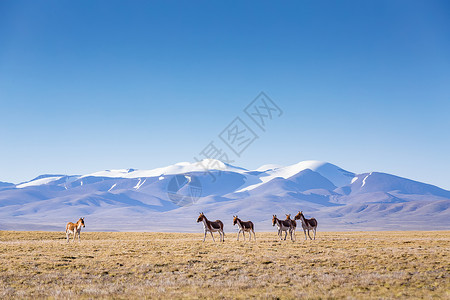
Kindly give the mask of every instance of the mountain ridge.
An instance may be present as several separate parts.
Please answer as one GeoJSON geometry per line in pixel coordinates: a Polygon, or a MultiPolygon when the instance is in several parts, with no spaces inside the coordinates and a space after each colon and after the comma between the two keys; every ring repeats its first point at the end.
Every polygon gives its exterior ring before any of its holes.
{"type": "Polygon", "coordinates": [[[450,191],[428,184],[381,172],[355,174],[330,163],[317,161],[304,161],[288,166],[266,165],[252,171],[215,160],[205,160],[196,163],[185,162],[151,170],[124,169],[102,171],[84,175],[59,175],[46,174],[38,176],[32,180],[18,184],[0,183],[0,229],[52,229],[82,215],[86,217],[88,230],[104,230],[116,222],[122,224],[119,230],[170,231],[199,231],[198,223],[193,222],[199,210],[209,214],[213,218],[227,219],[237,214],[253,221],[260,230],[273,230],[270,221],[272,214],[282,215],[303,210],[307,216],[318,218],[320,230],[337,230],[450,229],[450,191]],[[165,218],[177,218],[184,226],[175,226],[165,218]],[[379,218],[383,218],[390,222],[379,222],[379,218]],[[430,219],[433,225],[430,229],[430,219]]]}

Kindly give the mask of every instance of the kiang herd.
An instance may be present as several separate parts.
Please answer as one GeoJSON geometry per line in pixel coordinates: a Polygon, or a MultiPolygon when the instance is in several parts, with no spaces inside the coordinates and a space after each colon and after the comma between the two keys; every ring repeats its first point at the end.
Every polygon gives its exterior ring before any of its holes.
{"type": "MultiPolygon", "coordinates": [[[[286,240],[288,232],[292,241],[296,240],[295,233],[297,226],[297,220],[300,220],[305,236],[305,240],[307,240],[307,234],[311,241],[310,231],[313,231],[315,241],[316,232],[318,223],[316,218],[306,219],[301,210],[292,220],[290,214],[286,214],[286,219],[284,220],[278,219],[276,215],[272,215],[272,225],[277,226],[279,239],[283,241],[283,232],[285,233],[284,240],[286,240]]],[[[210,233],[213,240],[215,243],[213,232],[218,232],[220,237],[220,241],[224,242],[225,235],[223,222],[219,220],[211,221],[207,219],[202,211],[197,219],[197,223],[203,222],[204,228],[204,234],[203,243],[205,240],[208,232],[210,233]]],[[[233,216],[233,226],[238,225],[239,230],[238,232],[237,239],[239,242],[239,237],[241,233],[245,242],[245,232],[249,232],[249,240],[251,240],[253,232],[253,238],[256,242],[256,238],[253,221],[243,221],[236,216],[233,216]]],[[[75,241],[77,235],[80,242],[80,236],[81,228],[85,226],[84,218],[80,218],[76,223],[68,222],[65,231],[68,243],[69,241],[69,235],[73,233],[73,241],[75,241]]]]}
{"type": "MultiPolygon", "coordinates": [[[[310,229],[314,234],[314,241],[315,239],[318,222],[315,218],[307,219],[304,216],[302,211],[299,211],[297,215],[292,220],[290,214],[286,214],[286,220],[279,220],[276,215],[273,215],[272,220],[272,225],[278,227],[278,235],[280,239],[283,239],[282,234],[285,232],[284,240],[286,240],[288,232],[292,241],[295,241],[295,233],[297,225],[297,220],[301,220],[301,224],[305,235],[305,241],[307,238],[306,232],[311,240],[310,229]]],[[[198,216],[197,222],[203,222],[204,228],[204,237],[203,242],[204,242],[209,231],[214,242],[215,240],[212,232],[219,232],[220,237],[220,241],[224,242],[224,229],[223,222],[219,220],[213,221],[209,221],[206,217],[203,212],[198,216]]],[[[237,237],[238,242],[241,231],[245,242],[245,232],[249,232],[249,240],[251,240],[252,234],[255,241],[256,239],[253,222],[249,221],[243,221],[236,216],[233,216],[233,226],[237,224],[239,229],[237,237]]]]}

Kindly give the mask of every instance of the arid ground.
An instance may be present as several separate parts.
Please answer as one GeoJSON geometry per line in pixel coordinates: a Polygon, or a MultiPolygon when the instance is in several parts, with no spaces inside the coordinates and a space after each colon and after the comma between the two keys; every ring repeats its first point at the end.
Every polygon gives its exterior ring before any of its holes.
{"type": "Polygon", "coordinates": [[[227,233],[225,243],[213,242],[209,235],[203,244],[201,234],[161,233],[121,233],[81,232],[81,242],[67,244],[63,232],[22,232],[0,231],[0,298],[107,298],[282,298],[425,298],[450,299],[450,231],[422,232],[319,232],[316,241],[304,241],[302,232],[297,232],[297,242],[279,241],[275,232],[267,233],[257,233],[257,241],[236,241],[236,233],[227,233]]]}

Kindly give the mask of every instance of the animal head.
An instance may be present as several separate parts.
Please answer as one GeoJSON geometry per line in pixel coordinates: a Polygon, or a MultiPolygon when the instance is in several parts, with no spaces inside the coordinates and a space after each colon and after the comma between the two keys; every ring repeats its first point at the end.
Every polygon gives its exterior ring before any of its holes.
{"type": "Polygon", "coordinates": [[[303,216],[302,211],[299,211],[297,215],[295,216],[295,220],[301,219],[301,216],[303,216]]]}
{"type": "Polygon", "coordinates": [[[78,222],[80,222],[81,223],[83,227],[85,227],[84,218],[85,217],[81,217],[78,222]]]}
{"type": "Polygon", "coordinates": [[[276,224],[277,216],[275,215],[273,215],[272,223],[274,227],[276,224]]]}
{"type": "Polygon", "coordinates": [[[236,225],[238,217],[239,216],[233,216],[233,226],[236,225]]]}
{"type": "Polygon", "coordinates": [[[286,220],[290,220],[291,214],[285,214],[286,216],[286,220]]]}
{"type": "Polygon", "coordinates": [[[201,213],[198,214],[200,214],[197,220],[197,222],[199,222],[203,221],[203,220],[205,217],[202,211],[201,213]]]}

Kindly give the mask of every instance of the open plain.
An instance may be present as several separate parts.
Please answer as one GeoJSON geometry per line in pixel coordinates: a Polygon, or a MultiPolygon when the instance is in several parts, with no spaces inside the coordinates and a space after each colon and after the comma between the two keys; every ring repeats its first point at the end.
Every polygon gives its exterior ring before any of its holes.
{"type": "Polygon", "coordinates": [[[0,231],[0,298],[147,298],[278,298],[282,299],[303,298],[450,298],[450,231],[420,232],[416,231],[388,232],[318,232],[316,241],[304,241],[303,232],[297,232],[297,242],[280,241],[275,232],[265,233],[256,233],[257,241],[236,241],[236,233],[227,232],[224,243],[213,242],[208,235],[206,242],[202,242],[203,234],[170,233],[108,232],[81,232],[81,241],[67,244],[64,232],[34,232],[0,231]]]}

